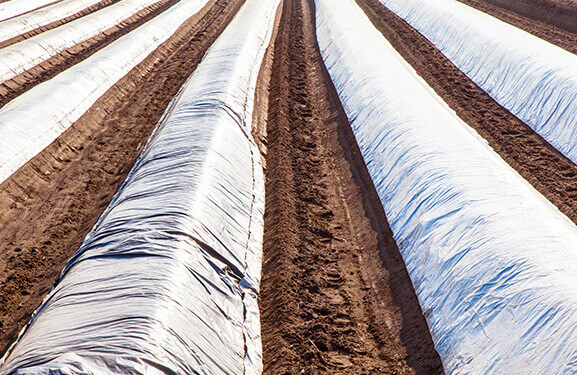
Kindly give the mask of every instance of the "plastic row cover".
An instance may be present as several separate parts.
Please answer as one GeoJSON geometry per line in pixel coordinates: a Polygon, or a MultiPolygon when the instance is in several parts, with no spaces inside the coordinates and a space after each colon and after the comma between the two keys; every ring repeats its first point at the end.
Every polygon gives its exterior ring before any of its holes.
{"type": "Polygon", "coordinates": [[[63,0],[20,0],[16,1],[10,1],[4,2],[0,4],[0,21],[6,20],[10,18],[15,17],[34,10],[40,8],[44,7],[50,4],[56,3],[63,0]]]}
{"type": "Polygon", "coordinates": [[[0,373],[35,374],[61,373],[72,374],[146,373],[185,374],[261,374],[260,320],[257,299],[260,277],[264,204],[264,182],[260,155],[251,135],[252,111],[257,74],[266,48],[269,42],[278,0],[248,0],[212,48],[174,101],[116,197],[63,272],[61,280],[42,305],[1,369],[0,373]]]}
{"type": "MultiPolygon", "coordinates": [[[[0,25],[0,43],[35,29],[49,24],[67,17],[83,10],[101,1],[102,0],[65,0],[38,10],[4,21],[0,25]]],[[[12,0],[7,4],[16,3],[27,3],[23,0],[12,0]]],[[[4,18],[0,14],[0,19],[4,18]]]]}
{"type": "Polygon", "coordinates": [[[398,244],[446,371],[450,374],[545,374],[574,373],[577,367],[577,227],[514,171],[470,128],[457,117],[396,52],[352,1],[317,0],[317,33],[322,55],[339,95],[398,244]]]}
{"type": "Polygon", "coordinates": [[[577,164],[577,56],[521,30],[454,0],[379,0],[406,21],[437,46],[454,64],[498,102],[530,126],[545,139],[567,157],[577,164]]]}
{"type": "Polygon", "coordinates": [[[124,0],[106,8],[56,28],[0,50],[0,83],[9,80],[67,49],[119,24],[141,10],[153,4],[159,0],[124,0]]]}
{"type": "Polygon", "coordinates": [[[174,33],[187,19],[194,15],[208,0],[186,0],[178,3],[158,16],[97,52],[85,60],[61,73],[52,79],[36,86],[10,102],[0,109],[0,183],[47,146],[88,110],[98,98],[174,33]]]}

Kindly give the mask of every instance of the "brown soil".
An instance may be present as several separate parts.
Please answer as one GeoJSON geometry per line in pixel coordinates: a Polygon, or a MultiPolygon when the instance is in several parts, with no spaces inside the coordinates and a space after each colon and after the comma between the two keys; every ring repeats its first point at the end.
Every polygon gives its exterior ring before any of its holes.
{"type": "Polygon", "coordinates": [[[458,115],[462,119],[479,133],[500,156],[575,223],[577,222],[577,166],[561,154],[524,123],[496,102],[459,70],[426,39],[405,22],[385,7],[377,0],[356,0],[379,31],[386,37],[393,46],[458,115]]]}
{"type": "Polygon", "coordinates": [[[380,203],[353,137],[349,124],[321,59],[316,41],[313,0],[284,0],[282,18],[273,47],[274,55],[270,85],[267,135],[258,130],[257,134],[266,146],[266,202],[263,275],[260,298],[265,374],[368,374],[373,373],[406,374],[410,373],[433,374],[442,373],[442,368],[406,270],[393,238],[380,203]]]}
{"type": "Polygon", "coordinates": [[[75,124],[47,148],[0,185],[0,280],[0,351],[5,352],[50,288],[67,261],[75,251],[107,205],[132,166],[139,152],[167,105],[198,64],[204,53],[226,26],[242,4],[244,0],[211,0],[198,14],[190,18],[173,36],[113,87],[75,124]]]}
{"type": "Polygon", "coordinates": [[[0,48],[4,48],[8,46],[19,42],[62,25],[97,11],[103,8],[116,3],[121,0],[104,0],[89,7],[69,16],[62,19],[40,27],[25,33],[19,35],[6,41],[0,42],[0,48]]]}
{"type": "Polygon", "coordinates": [[[577,32],[577,1],[571,0],[566,1],[560,0],[458,0],[464,3],[492,15],[540,37],[546,40],[553,39],[552,44],[559,42],[576,48],[577,32]],[[568,41],[563,40],[565,36],[570,36],[568,41]]]}
{"type": "Polygon", "coordinates": [[[77,64],[124,35],[152,19],[181,0],[161,0],[130,17],[123,22],[85,41],[67,49],[21,74],[1,84],[0,85],[0,107],[37,85],[52,78],[72,66],[77,64]]]}

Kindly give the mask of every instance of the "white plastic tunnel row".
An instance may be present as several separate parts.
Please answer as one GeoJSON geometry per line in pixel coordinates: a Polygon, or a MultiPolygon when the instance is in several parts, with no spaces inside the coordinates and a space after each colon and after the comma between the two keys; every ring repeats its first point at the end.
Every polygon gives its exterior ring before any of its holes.
{"type": "Polygon", "coordinates": [[[63,0],[55,2],[51,0],[47,6],[40,6],[48,1],[45,0],[28,0],[24,1],[11,1],[0,4],[0,28],[2,31],[0,34],[0,43],[38,28],[63,19],[88,8],[98,3],[103,0],[63,0]]]}
{"type": "Polygon", "coordinates": [[[373,26],[354,0],[316,0],[317,34],[322,56],[341,100],[408,270],[438,353],[448,374],[556,374],[577,372],[577,227],[500,158],[475,131],[462,122],[402,58],[373,26]]]}
{"type": "Polygon", "coordinates": [[[45,148],[84,114],[104,93],[171,36],[188,19],[194,15],[206,4],[208,0],[188,0],[179,2],[151,20],[113,42],[79,63],[71,67],[49,80],[37,85],[0,108],[0,182],[2,182],[23,165],[45,148]]]}
{"type": "MultiPolygon", "coordinates": [[[[0,49],[0,83],[4,82],[17,76],[71,47],[81,43],[121,23],[143,9],[158,2],[158,0],[124,0],[115,4],[76,20],[4,48],[0,49]]],[[[0,22],[0,27],[4,34],[4,25],[0,22]]]]}
{"type": "Polygon", "coordinates": [[[577,162],[577,56],[544,40],[455,0],[378,0],[394,12],[427,38],[465,74],[499,103],[527,124],[558,150],[573,162],[577,162]]]}
{"type": "MultiPolygon", "coordinates": [[[[12,1],[4,2],[0,4],[0,21],[6,20],[12,18],[46,7],[50,6],[63,1],[64,0],[29,0],[27,1],[12,1]]],[[[77,0],[67,0],[68,3],[76,1],[77,0]]]]}
{"type": "Polygon", "coordinates": [[[264,181],[260,154],[251,135],[253,103],[258,72],[271,35],[279,0],[247,0],[226,29],[219,37],[170,105],[125,182],[82,245],[66,266],[58,283],[45,299],[4,359],[0,370],[1,374],[125,374],[129,373],[164,374],[259,374],[262,369],[259,311],[257,304],[261,264],[264,203],[264,181]]]}
{"type": "MultiPolygon", "coordinates": [[[[261,373],[260,321],[256,301],[259,286],[264,200],[263,177],[259,154],[250,132],[256,76],[272,31],[274,15],[279,1],[248,0],[213,46],[168,109],[123,186],[63,272],[61,278],[3,360],[0,373],[32,374],[129,373],[261,373]]],[[[392,48],[352,0],[316,0],[317,34],[321,53],[342,102],[397,241],[447,373],[558,373],[574,371],[576,332],[577,227],[496,155],[474,131],[459,119],[392,48]]],[[[72,115],[46,101],[46,90],[57,90],[61,98],[74,98],[74,90],[64,90],[68,78],[80,92],[91,79],[99,79],[110,86],[125,73],[102,79],[107,68],[131,53],[130,61],[140,61],[148,52],[130,50],[136,30],[79,65],[31,90],[0,110],[0,131],[11,134],[17,123],[10,116],[40,116],[51,119],[60,126],[42,141],[49,142],[62,132],[62,117],[72,124],[82,111],[72,115]]],[[[172,32],[200,6],[172,8],[137,30],[172,32]]],[[[90,108],[92,98],[84,101],[80,108],[90,108]]]]}

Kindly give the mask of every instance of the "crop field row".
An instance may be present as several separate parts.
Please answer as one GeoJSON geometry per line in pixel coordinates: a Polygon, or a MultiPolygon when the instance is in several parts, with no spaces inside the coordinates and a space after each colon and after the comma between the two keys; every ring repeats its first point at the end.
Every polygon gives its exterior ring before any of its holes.
{"type": "Polygon", "coordinates": [[[577,328],[577,28],[577,4],[559,0],[12,0],[0,3],[0,263],[0,374],[194,374],[448,374],[573,373],[577,328]]]}

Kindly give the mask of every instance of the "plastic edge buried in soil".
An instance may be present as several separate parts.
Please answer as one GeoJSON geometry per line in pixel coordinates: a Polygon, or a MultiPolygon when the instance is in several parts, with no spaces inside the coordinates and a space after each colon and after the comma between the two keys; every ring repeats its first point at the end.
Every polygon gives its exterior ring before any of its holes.
{"type": "Polygon", "coordinates": [[[373,26],[353,0],[334,1],[317,0],[317,34],[322,56],[344,107],[406,265],[446,372],[450,374],[535,374],[574,372],[577,355],[577,276],[577,227],[500,158],[477,133],[460,120],[402,58],[373,26]]]}
{"type": "Polygon", "coordinates": [[[390,9],[428,39],[463,72],[500,104],[527,124],[564,155],[577,164],[577,56],[563,49],[480,11],[454,0],[378,0],[390,9]]]}
{"type": "Polygon", "coordinates": [[[63,272],[59,282],[47,297],[5,360],[0,373],[34,374],[61,373],[200,373],[259,374],[262,369],[259,310],[257,304],[261,264],[264,203],[264,180],[259,151],[251,135],[253,103],[258,71],[271,36],[278,1],[248,0],[207,53],[201,63],[171,104],[120,190],[63,272]]]}
{"type": "Polygon", "coordinates": [[[0,183],[7,179],[14,172],[45,148],[76,121],[112,86],[172,35],[189,18],[196,14],[209,0],[187,0],[178,3],[154,18],[95,53],[85,60],[59,74],[53,78],[34,87],[8,103],[0,109],[0,183]]]}

